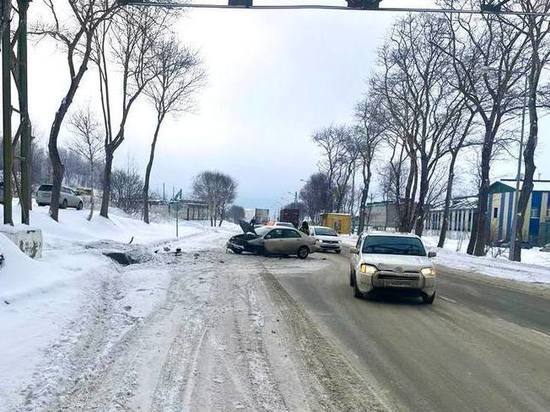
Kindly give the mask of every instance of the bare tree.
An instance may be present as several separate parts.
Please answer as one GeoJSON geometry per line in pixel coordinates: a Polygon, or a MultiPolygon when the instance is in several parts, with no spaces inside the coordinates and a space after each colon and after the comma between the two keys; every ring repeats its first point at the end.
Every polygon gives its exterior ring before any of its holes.
{"type": "Polygon", "coordinates": [[[356,117],[359,123],[356,129],[356,141],[363,185],[361,192],[359,211],[359,221],[357,231],[358,235],[362,233],[365,227],[366,211],[366,204],[369,197],[372,177],[372,168],[376,152],[384,136],[385,128],[385,119],[382,110],[376,101],[370,101],[368,97],[357,105],[356,110],[356,117]]]}
{"type": "Polygon", "coordinates": [[[90,187],[91,191],[90,212],[88,216],[88,220],[92,219],[95,205],[94,182],[97,166],[103,156],[103,139],[99,131],[100,125],[93,114],[89,107],[78,109],[70,118],[70,123],[73,129],[75,135],[69,149],[87,161],[90,175],[90,187]]]}
{"type": "Polygon", "coordinates": [[[391,118],[390,123],[395,123],[394,134],[403,141],[403,145],[410,160],[410,172],[404,199],[408,226],[401,229],[412,229],[413,224],[416,234],[420,236],[423,232],[426,212],[429,206],[428,196],[433,187],[432,180],[438,172],[439,163],[448,153],[446,141],[449,136],[448,131],[453,120],[462,109],[466,100],[463,95],[454,89],[448,87],[447,77],[454,74],[447,54],[441,50],[449,29],[445,19],[434,15],[411,15],[397,21],[387,44],[380,52],[380,58],[383,74],[374,80],[375,89],[391,118]]]}
{"type": "Polygon", "coordinates": [[[127,213],[134,214],[139,213],[142,205],[142,197],[143,180],[134,166],[129,163],[125,169],[115,169],[112,176],[113,204],[127,213]]]}
{"type": "Polygon", "coordinates": [[[125,139],[125,131],[131,109],[148,84],[158,75],[154,61],[154,43],[162,36],[164,31],[169,29],[169,11],[162,7],[147,8],[127,7],[120,10],[111,20],[102,22],[94,37],[94,48],[93,59],[98,69],[102,112],[105,131],[104,147],[105,155],[105,163],[103,177],[103,191],[100,215],[107,218],[111,191],[111,178],[114,154],[125,139]],[[116,127],[115,123],[113,109],[114,102],[113,85],[110,74],[114,70],[120,71],[121,75],[120,92],[121,96],[120,119],[116,127]],[[112,61],[108,58],[112,55],[112,61]]]}
{"type": "Polygon", "coordinates": [[[330,185],[327,176],[323,173],[316,173],[310,177],[301,190],[299,194],[300,198],[305,206],[305,211],[313,222],[317,222],[320,214],[323,212],[330,210],[329,204],[330,202],[330,185]]]}
{"type": "Polygon", "coordinates": [[[52,196],[50,210],[50,216],[57,221],[59,217],[59,201],[64,172],[64,166],[59,155],[58,138],[64,119],[71,105],[87,69],[92,54],[94,39],[99,26],[110,19],[120,7],[118,0],[66,0],[70,13],[62,15],[58,12],[59,2],[51,0],[43,0],[49,12],[50,21],[38,23],[32,32],[37,35],[50,37],[64,46],[69,72],[69,86],[57,109],[50,130],[48,146],[50,160],[52,164],[53,176],[52,196]]]}
{"type": "Polygon", "coordinates": [[[196,52],[178,45],[177,39],[172,38],[162,40],[155,45],[155,55],[154,60],[156,77],[146,85],[144,92],[155,109],[156,113],[156,125],[152,140],[149,159],[146,170],[143,192],[144,201],[143,214],[143,221],[149,224],[149,188],[156,147],[161,127],[168,114],[190,110],[193,106],[193,96],[204,83],[205,73],[196,52]]]}
{"type": "MultiPolygon", "coordinates": [[[[504,124],[512,119],[520,103],[523,92],[521,82],[526,71],[524,57],[527,39],[521,31],[510,26],[501,17],[485,13],[481,18],[462,15],[447,15],[449,27],[449,43],[440,48],[451,58],[455,74],[451,83],[472,105],[480,117],[484,131],[484,136],[481,151],[481,179],[478,195],[478,202],[473,229],[468,248],[468,253],[480,256],[485,254],[488,237],[488,227],[487,212],[489,192],[491,164],[499,134],[504,124]]],[[[448,1],[452,7],[474,6],[474,0],[448,1]]]]}
{"type": "Polygon", "coordinates": [[[352,176],[356,169],[356,164],[358,153],[353,136],[354,130],[347,126],[330,126],[318,132],[314,133],[313,140],[324,152],[324,160],[320,166],[322,170],[327,176],[329,185],[329,210],[340,212],[343,208],[345,199],[349,189],[349,183],[352,176]]]}
{"type": "MultiPolygon", "coordinates": [[[[530,15],[521,17],[520,25],[517,20],[508,20],[508,24],[524,34],[528,40],[526,53],[529,63],[526,75],[527,89],[526,94],[529,117],[528,135],[523,154],[524,158],[525,169],[519,199],[517,199],[517,208],[513,231],[517,237],[510,242],[515,242],[511,258],[515,261],[521,261],[521,243],[523,239],[523,228],[525,224],[525,216],[534,185],[533,180],[536,169],[535,160],[535,152],[538,145],[539,123],[539,101],[542,93],[541,80],[544,69],[548,67],[550,60],[550,22],[547,18],[530,15]]],[[[550,13],[550,2],[543,0],[521,0],[513,3],[516,8],[527,13],[550,13]]],[[[516,177],[521,180],[521,175],[516,177]]]]}
{"type": "Polygon", "coordinates": [[[459,112],[451,123],[449,128],[448,149],[450,156],[446,186],[446,190],[441,228],[438,243],[438,247],[443,248],[445,243],[448,228],[449,224],[450,210],[452,200],[455,177],[456,161],[463,148],[477,143],[470,137],[474,126],[474,120],[477,113],[470,106],[466,104],[463,110],[459,112]]]}
{"type": "Polygon", "coordinates": [[[233,202],[236,196],[237,184],[234,179],[229,176],[219,172],[205,171],[196,176],[193,183],[193,193],[195,197],[207,203],[210,211],[210,220],[212,226],[221,225],[225,217],[227,206],[233,202]]]}

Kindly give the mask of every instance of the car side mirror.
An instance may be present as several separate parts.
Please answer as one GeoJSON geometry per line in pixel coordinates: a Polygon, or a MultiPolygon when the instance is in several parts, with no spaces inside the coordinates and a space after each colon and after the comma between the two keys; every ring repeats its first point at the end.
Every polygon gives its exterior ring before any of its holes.
{"type": "Polygon", "coordinates": [[[429,251],[428,254],[428,258],[435,258],[437,255],[438,254],[434,251],[429,251]]]}
{"type": "Polygon", "coordinates": [[[350,249],[350,253],[353,254],[359,254],[359,250],[355,247],[351,247],[350,249]]]}

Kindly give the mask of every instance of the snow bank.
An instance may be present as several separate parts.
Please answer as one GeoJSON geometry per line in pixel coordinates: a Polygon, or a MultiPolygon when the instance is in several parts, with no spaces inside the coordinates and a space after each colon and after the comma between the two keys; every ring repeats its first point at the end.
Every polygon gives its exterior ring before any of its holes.
{"type": "MultiPolygon", "coordinates": [[[[180,238],[176,239],[174,222],[156,223],[148,225],[117,210],[111,210],[111,219],[105,219],[96,214],[91,222],[87,220],[88,211],[60,210],[60,223],[53,221],[48,214],[48,208],[35,206],[31,215],[32,228],[42,229],[44,242],[43,257],[35,260],[28,257],[4,235],[0,234],[0,251],[5,257],[4,265],[0,269],[0,349],[2,359],[0,365],[0,411],[14,410],[20,404],[22,395],[21,391],[29,382],[46,355],[45,349],[63,339],[74,339],[73,334],[66,332],[83,322],[88,307],[95,307],[94,299],[102,299],[102,286],[105,282],[120,285],[120,296],[116,296],[116,303],[127,316],[139,317],[145,316],[163,299],[170,279],[169,268],[135,266],[122,272],[120,268],[102,254],[103,250],[99,242],[108,242],[103,247],[108,247],[110,242],[139,244],[156,250],[160,243],[174,245],[183,249],[196,250],[222,246],[229,235],[237,231],[237,226],[224,223],[223,228],[210,228],[207,222],[180,222],[179,231],[180,238]]],[[[14,202],[14,221],[19,222],[19,206],[14,202]]],[[[3,216],[3,209],[0,204],[0,220],[3,216]]]]}

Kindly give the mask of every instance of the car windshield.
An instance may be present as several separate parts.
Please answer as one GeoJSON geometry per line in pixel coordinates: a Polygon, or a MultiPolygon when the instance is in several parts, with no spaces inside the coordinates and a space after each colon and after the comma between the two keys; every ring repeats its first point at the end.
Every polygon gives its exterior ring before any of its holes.
{"type": "Polygon", "coordinates": [[[263,236],[273,229],[273,227],[263,226],[262,227],[256,228],[255,231],[258,236],[263,236]]]}
{"type": "Polygon", "coordinates": [[[422,242],[418,239],[413,237],[395,236],[368,236],[364,242],[362,252],[366,254],[384,254],[399,255],[422,256],[426,256],[426,252],[422,242]]]}
{"type": "Polygon", "coordinates": [[[326,228],[318,227],[316,228],[315,229],[315,234],[321,236],[337,236],[337,232],[334,230],[330,228],[326,228]]]}
{"type": "Polygon", "coordinates": [[[41,191],[52,191],[52,185],[41,185],[38,190],[41,191]]]}
{"type": "Polygon", "coordinates": [[[287,227],[293,228],[295,226],[291,223],[285,222],[278,222],[277,221],[276,226],[287,227]]]}

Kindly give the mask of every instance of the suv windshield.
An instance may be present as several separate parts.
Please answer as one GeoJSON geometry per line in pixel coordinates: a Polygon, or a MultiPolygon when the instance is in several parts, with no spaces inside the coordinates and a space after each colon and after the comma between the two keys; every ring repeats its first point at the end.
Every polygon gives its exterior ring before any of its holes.
{"type": "Polygon", "coordinates": [[[325,228],[317,227],[313,230],[315,230],[315,235],[324,236],[337,236],[337,235],[336,231],[330,228],[325,228]]]}
{"type": "Polygon", "coordinates": [[[368,254],[384,254],[401,255],[422,256],[426,256],[426,251],[421,241],[417,238],[400,236],[369,236],[364,240],[362,252],[368,254]]]}
{"type": "Polygon", "coordinates": [[[338,234],[335,230],[328,227],[316,227],[315,230],[315,234],[318,236],[338,236],[338,234]]]}
{"type": "Polygon", "coordinates": [[[41,185],[38,190],[39,191],[52,191],[52,185],[41,185]]]}

